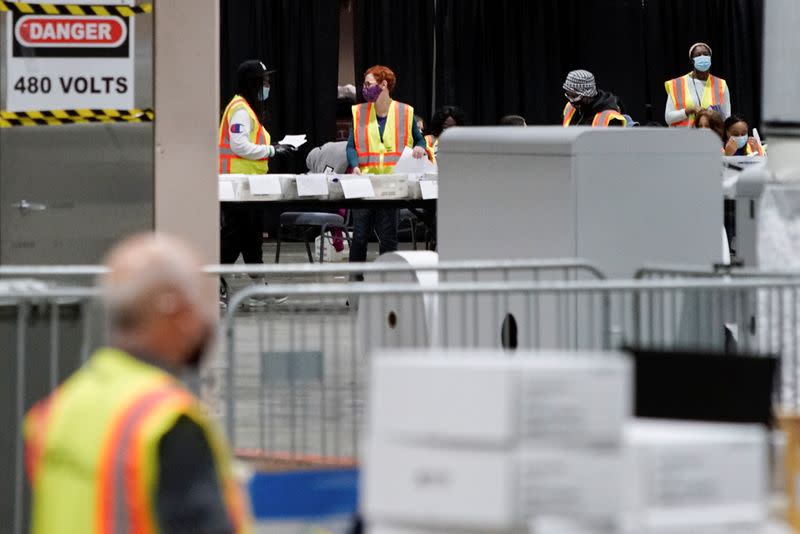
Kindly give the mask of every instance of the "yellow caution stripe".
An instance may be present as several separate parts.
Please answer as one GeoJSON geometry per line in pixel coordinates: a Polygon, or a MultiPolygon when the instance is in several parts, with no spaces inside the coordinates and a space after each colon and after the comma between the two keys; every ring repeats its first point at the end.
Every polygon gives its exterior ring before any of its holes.
{"type": "Polygon", "coordinates": [[[5,128],[19,126],[43,126],[73,124],[127,122],[131,123],[150,122],[154,121],[154,111],[150,109],[74,109],[68,110],[34,111],[20,112],[0,111],[0,128],[5,128]]]}
{"type": "Polygon", "coordinates": [[[145,3],[134,6],[114,5],[61,5],[42,3],[16,2],[0,0],[0,12],[12,12],[24,15],[34,14],[45,15],[68,15],[89,16],[93,15],[130,17],[139,14],[151,13],[153,9],[152,3],[145,3]]]}

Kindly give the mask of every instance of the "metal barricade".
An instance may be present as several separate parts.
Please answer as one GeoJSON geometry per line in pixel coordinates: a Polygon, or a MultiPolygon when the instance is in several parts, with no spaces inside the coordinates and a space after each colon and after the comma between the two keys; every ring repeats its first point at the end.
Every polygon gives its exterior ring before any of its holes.
{"type": "MultiPolygon", "coordinates": [[[[433,286],[405,282],[339,283],[253,285],[234,295],[221,325],[223,351],[205,367],[203,395],[210,400],[239,456],[316,464],[348,465],[358,461],[371,349],[383,347],[474,349],[503,347],[511,357],[518,349],[600,349],[634,345],[643,347],[718,350],[729,325],[764,324],[746,336],[740,335],[728,351],[781,355],[783,366],[776,402],[783,406],[800,407],[797,316],[800,278],[714,278],[612,281],[574,278],[594,276],[589,269],[576,273],[561,263],[548,265],[527,263],[525,270],[494,264],[476,272],[473,266],[456,266],[433,286]],[[262,298],[263,304],[254,310],[237,306],[250,297],[262,298]],[[274,296],[289,296],[287,303],[275,303],[274,296]]],[[[27,516],[19,425],[32,400],[43,397],[103,340],[103,324],[93,309],[94,288],[42,289],[35,294],[23,288],[0,288],[0,306],[8,320],[0,329],[9,347],[5,370],[8,424],[14,431],[3,434],[9,458],[13,458],[13,475],[6,478],[0,513],[19,533],[27,516]]],[[[409,272],[406,266],[386,266],[385,272],[409,272]]],[[[371,266],[355,266],[367,272],[371,266]]],[[[422,270],[437,271],[441,265],[422,270]]]]}
{"type": "Polygon", "coordinates": [[[19,281],[12,283],[0,283],[0,347],[4,356],[0,364],[0,399],[0,425],[6,430],[0,433],[0,457],[5,458],[5,475],[0,482],[0,519],[16,534],[26,531],[29,514],[28,490],[23,468],[23,444],[21,430],[24,415],[34,402],[45,397],[66,377],[88,358],[92,348],[106,342],[104,322],[95,303],[96,290],[89,288],[54,288],[29,281],[19,281]]]}
{"type": "MultiPolygon", "coordinates": [[[[345,282],[348,275],[373,274],[382,282],[390,273],[411,272],[421,268],[413,265],[381,263],[366,263],[320,264],[300,263],[296,264],[252,264],[210,265],[204,268],[205,272],[212,276],[247,278],[252,275],[274,283],[331,282],[345,282]]],[[[433,270],[442,273],[442,279],[446,281],[449,276],[468,274],[471,278],[496,274],[508,279],[514,273],[526,273],[536,278],[569,280],[586,279],[604,279],[605,275],[595,264],[578,258],[562,259],[526,260],[477,260],[440,262],[423,270],[433,270]]],[[[61,282],[93,284],[96,277],[108,271],[103,265],[79,265],[63,266],[7,265],[0,267],[0,279],[23,278],[61,282]]]]}
{"type": "Polygon", "coordinates": [[[796,323],[800,280],[782,279],[725,280],[707,279],[677,280],[521,282],[444,282],[430,288],[408,283],[251,287],[233,297],[234,305],[250,297],[289,296],[288,305],[267,306],[258,314],[242,314],[233,306],[224,320],[224,359],[216,365],[222,369],[215,395],[223,408],[219,414],[236,449],[257,457],[327,464],[345,464],[357,461],[371,349],[386,347],[421,348],[505,348],[511,356],[515,349],[601,349],[633,346],[661,349],[682,349],[780,355],[783,359],[782,382],[774,400],[782,406],[798,406],[798,344],[796,323]],[[726,328],[751,322],[752,300],[762,294],[773,298],[761,320],[767,325],[758,335],[742,336],[726,347],[726,328]],[[508,311],[515,305],[513,327],[507,326],[508,311]],[[358,297],[358,309],[345,305],[358,297]]]}
{"type": "MultiPolygon", "coordinates": [[[[0,421],[8,431],[0,433],[0,453],[7,460],[4,479],[0,484],[0,520],[16,534],[26,531],[29,509],[23,463],[22,423],[24,415],[35,401],[43,398],[90,356],[94,349],[107,342],[107,328],[97,302],[98,291],[94,287],[95,278],[107,271],[103,266],[0,266],[0,345],[6,355],[0,374],[4,399],[0,421]],[[53,284],[69,284],[68,288],[53,284]]],[[[312,282],[329,287],[343,286],[350,275],[362,273],[384,281],[395,275],[415,273],[415,266],[389,264],[334,265],[333,264],[207,266],[206,271],[210,276],[237,276],[250,285],[249,275],[266,278],[277,289],[277,282],[312,282]]],[[[445,279],[449,276],[463,275],[478,278],[508,279],[518,276],[528,279],[602,279],[602,273],[590,264],[577,260],[548,261],[448,262],[431,268],[445,279]]],[[[313,353],[298,359],[295,353],[291,359],[277,355],[266,361],[269,367],[261,370],[265,382],[276,387],[268,389],[277,399],[281,394],[281,384],[288,380],[293,386],[316,373],[313,353]],[[298,368],[298,361],[306,363],[298,368]]],[[[292,304],[306,314],[335,317],[341,312],[299,300],[292,304]]],[[[213,390],[217,373],[213,363],[206,368],[198,389],[213,390]]],[[[246,317],[257,318],[263,307],[237,309],[246,317]]],[[[340,332],[331,334],[344,340],[349,334],[340,332]]],[[[361,377],[364,369],[352,369],[361,377]]],[[[247,450],[239,450],[239,454],[246,455],[247,450]]],[[[242,391],[245,398],[252,392],[242,391]]]]}

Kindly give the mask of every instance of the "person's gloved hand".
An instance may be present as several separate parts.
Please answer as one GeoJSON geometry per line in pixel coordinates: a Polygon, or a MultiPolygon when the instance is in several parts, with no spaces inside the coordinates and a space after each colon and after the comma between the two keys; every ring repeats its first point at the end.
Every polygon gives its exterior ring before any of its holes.
{"type": "Polygon", "coordinates": [[[291,145],[281,144],[274,144],[273,147],[275,151],[275,156],[284,156],[296,152],[297,148],[291,145]]]}

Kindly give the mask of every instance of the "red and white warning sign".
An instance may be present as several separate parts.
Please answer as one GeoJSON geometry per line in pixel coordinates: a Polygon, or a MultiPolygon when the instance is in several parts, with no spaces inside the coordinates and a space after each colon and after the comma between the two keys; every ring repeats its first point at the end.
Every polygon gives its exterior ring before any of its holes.
{"type": "MultiPolygon", "coordinates": [[[[134,31],[135,17],[102,16],[17,14],[5,13],[7,42],[5,60],[7,65],[6,88],[6,101],[2,107],[10,111],[53,110],[59,109],[102,108],[128,109],[134,107],[134,31]]],[[[81,0],[80,4],[109,4],[132,5],[132,0],[119,1],[107,0],[81,0]]],[[[62,0],[49,3],[62,4],[75,3],[74,0],[62,0]]]]}
{"type": "Polygon", "coordinates": [[[128,35],[128,31],[124,19],[117,17],[89,16],[85,17],[71,16],[52,16],[26,15],[16,20],[14,35],[17,42],[24,47],[69,47],[92,48],[116,48],[123,44],[128,35]]]}

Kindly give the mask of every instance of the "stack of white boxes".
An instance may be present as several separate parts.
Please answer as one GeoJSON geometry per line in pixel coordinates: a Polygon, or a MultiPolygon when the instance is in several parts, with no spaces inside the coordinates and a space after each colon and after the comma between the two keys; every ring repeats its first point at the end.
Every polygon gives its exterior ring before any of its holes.
{"type": "Polygon", "coordinates": [[[631,367],[625,355],[610,353],[515,353],[451,351],[386,353],[375,358],[371,386],[369,423],[362,476],[362,511],[372,534],[522,534],[754,534],[767,532],[768,506],[767,434],[761,426],[645,420],[631,418],[631,367]]]}
{"type": "Polygon", "coordinates": [[[625,355],[604,353],[559,353],[515,354],[460,351],[386,354],[375,357],[371,385],[369,427],[363,466],[362,509],[370,530],[377,534],[480,533],[528,533],[532,519],[553,516],[577,520],[568,532],[617,532],[623,513],[623,495],[626,474],[623,445],[623,428],[631,413],[631,366],[625,355]]]}
{"type": "Polygon", "coordinates": [[[768,467],[766,430],[761,426],[643,420],[639,419],[626,425],[625,438],[632,475],[626,493],[628,513],[625,534],[754,534],[763,532],[768,519],[768,467]]]}

